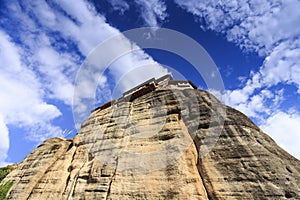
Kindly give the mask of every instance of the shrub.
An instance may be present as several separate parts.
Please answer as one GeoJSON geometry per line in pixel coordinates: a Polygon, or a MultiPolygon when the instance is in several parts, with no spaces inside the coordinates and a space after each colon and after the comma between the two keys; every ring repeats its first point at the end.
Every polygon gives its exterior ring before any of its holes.
{"type": "Polygon", "coordinates": [[[12,169],[12,167],[10,166],[6,166],[8,167],[4,167],[0,168],[0,182],[5,178],[12,169]]]}
{"type": "Polygon", "coordinates": [[[0,185],[0,200],[4,200],[6,196],[8,191],[9,191],[13,184],[13,182],[7,182],[6,184],[2,185],[0,185]]]}

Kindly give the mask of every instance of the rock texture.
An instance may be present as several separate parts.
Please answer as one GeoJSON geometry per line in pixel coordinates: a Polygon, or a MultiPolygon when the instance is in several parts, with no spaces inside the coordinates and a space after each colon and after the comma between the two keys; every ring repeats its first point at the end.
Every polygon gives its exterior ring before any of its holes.
{"type": "Polygon", "coordinates": [[[3,180],[2,184],[13,180],[14,184],[6,199],[152,199],[300,199],[300,162],[275,144],[276,143],[241,113],[229,107],[222,105],[215,97],[204,91],[188,89],[182,90],[174,90],[160,89],[141,96],[130,102],[120,100],[110,107],[102,110],[95,110],[82,125],[81,129],[74,139],[55,138],[47,140],[26,157],[22,163],[3,180]]]}

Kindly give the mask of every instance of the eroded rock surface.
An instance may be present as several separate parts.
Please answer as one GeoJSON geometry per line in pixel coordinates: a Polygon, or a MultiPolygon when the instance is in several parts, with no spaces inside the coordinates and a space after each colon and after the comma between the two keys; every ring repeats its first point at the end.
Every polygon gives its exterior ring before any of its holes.
{"type": "Polygon", "coordinates": [[[81,129],[74,139],[53,138],[46,141],[26,157],[22,163],[3,180],[2,184],[11,181],[15,182],[6,199],[141,199],[300,199],[300,162],[280,148],[270,137],[265,134],[246,117],[241,113],[220,103],[215,97],[204,91],[188,89],[184,90],[167,90],[161,89],[146,94],[129,102],[120,101],[108,108],[94,111],[82,125],[81,129]]]}

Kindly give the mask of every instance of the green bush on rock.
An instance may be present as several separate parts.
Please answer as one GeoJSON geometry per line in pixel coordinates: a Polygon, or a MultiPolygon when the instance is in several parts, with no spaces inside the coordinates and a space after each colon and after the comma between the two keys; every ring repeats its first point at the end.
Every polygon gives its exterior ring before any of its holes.
{"type": "MultiPolygon", "coordinates": [[[[13,184],[13,182],[9,182],[3,185],[0,185],[0,200],[4,200],[6,196],[7,193],[12,186],[13,184]]],[[[0,184],[1,182],[8,174],[12,169],[11,165],[6,167],[0,168],[0,184]]]]}
{"type": "Polygon", "coordinates": [[[9,191],[13,184],[13,182],[9,182],[3,185],[0,185],[0,200],[4,200],[8,191],[9,191]]]}
{"type": "Polygon", "coordinates": [[[0,168],[0,182],[14,169],[13,165],[8,165],[8,166],[0,168]]]}

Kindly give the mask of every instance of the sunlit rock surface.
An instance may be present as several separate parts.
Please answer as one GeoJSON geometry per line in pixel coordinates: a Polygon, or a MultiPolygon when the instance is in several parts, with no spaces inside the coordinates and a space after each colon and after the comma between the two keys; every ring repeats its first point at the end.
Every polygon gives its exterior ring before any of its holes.
{"type": "Polygon", "coordinates": [[[124,101],[120,99],[108,108],[95,110],[82,125],[81,129],[74,139],[67,140],[59,138],[55,138],[47,140],[26,157],[22,163],[3,180],[2,184],[13,180],[14,184],[6,199],[120,199],[248,199],[300,199],[300,162],[282,149],[268,136],[264,133],[245,116],[239,112],[223,105],[214,97],[207,92],[192,89],[172,90],[162,88],[140,96],[131,101],[124,101]]]}

